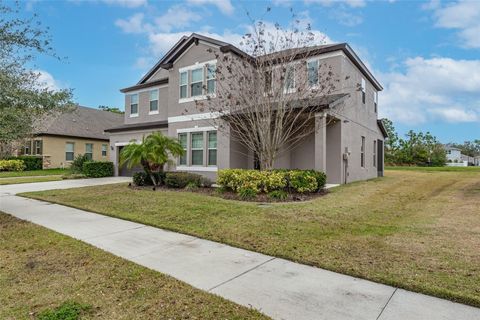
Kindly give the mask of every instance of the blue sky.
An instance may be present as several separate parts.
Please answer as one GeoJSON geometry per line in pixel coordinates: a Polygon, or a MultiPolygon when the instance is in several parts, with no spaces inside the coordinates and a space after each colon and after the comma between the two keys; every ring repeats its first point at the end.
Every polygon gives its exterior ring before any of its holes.
{"type": "Polygon", "coordinates": [[[136,83],[147,70],[184,34],[198,32],[236,44],[249,24],[246,12],[269,23],[290,21],[289,7],[292,7],[302,21],[310,22],[316,33],[330,42],[348,42],[386,88],[379,96],[380,115],[392,119],[399,133],[404,134],[408,129],[430,131],[443,142],[480,139],[480,1],[437,2],[402,1],[330,0],[282,1],[265,2],[216,0],[190,0],[183,2],[140,0],[52,1],[31,0],[22,2],[24,16],[38,14],[43,24],[49,27],[57,54],[68,58],[60,62],[49,57],[39,57],[34,67],[43,73],[42,78],[49,86],[74,88],[75,101],[85,106],[96,107],[100,105],[118,106],[123,109],[123,96],[118,90],[136,83]],[[273,9],[263,16],[267,5],[273,9]]]}

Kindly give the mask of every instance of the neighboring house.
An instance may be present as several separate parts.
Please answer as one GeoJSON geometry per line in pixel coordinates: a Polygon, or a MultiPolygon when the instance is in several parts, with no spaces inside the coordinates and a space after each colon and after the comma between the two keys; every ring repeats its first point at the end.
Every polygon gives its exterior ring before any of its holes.
{"type": "Polygon", "coordinates": [[[123,115],[81,106],[76,106],[74,110],[54,115],[50,115],[38,120],[36,124],[33,139],[25,141],[19,152],[20,155],[31,155],[38,156],[43,158],[43,168],[60,168],[69,167],[71,163],[76,156],[86,154],[91,160],[101,160],[108,161],[110,155],[108,134],[104,133],[104,130],[113,126],[117,126],[123,123],[123,115]]]}
{"type": "MultiPolygon", "coordinates": [[[[215,180],[217,170],[225,168],[255,168],[254,156],[236,139],[216,130],[209,120],[218,115],[196,111],[195,100],[207,99],[206,91],[215,87],[215,78],[206,69],[216,64],[215,55],[209,49],[217,49],[226,54],[245,54],[235,47],[227,43],[195,34],[188,37],[184,37],[135,85],[121,90],[125,95],[125,120],[123,125],[105,130],[110,133],[111,159],[116,165],[116,175],[129,175],[133,173],[124,167],[119,167],[119,155],[123,147],[133,139],[140,141],[143,136],[155,131],[159,131],[168,136],[178,138],[186,151],[186,155],[176,160],[176,164],[169,166],[168,170],[196,172],[215,180]]],[[[324,121],[329,116],[329,125],[321,127],[317,132],[306,138],[292,150],[281,153],[275,162],[275,166],[279,168],[315,169],[326,172],[329,183],[342,183],[372,178],[383,175],[384,159],[384,140],[387,132],[378,117],[378,92],[382,90],[381,85],[347,44],[336,44],[312,47],[309,61],[326,60],[341,80],[339,93],[327,98],[325,107],[326,113],[319,113],[316,121],[324,121]],[[335,103],[343,103],[347,106],[343,113],[334,115],[328,114],[328,108],[335,103]],[[353,89],[357,84],[361,84],[360,90],[353,89]]]]}
{"type": "Polygon", "coordinates": [[[475,166],[479,165],[478,163],[478,159],[475,158],[477,157],[473,157],[466,155],[462,154],[460,149],[453,147],[449,145],[445,145],[445,146],[447,161],[446,165],[449,166],[475,166]]]}

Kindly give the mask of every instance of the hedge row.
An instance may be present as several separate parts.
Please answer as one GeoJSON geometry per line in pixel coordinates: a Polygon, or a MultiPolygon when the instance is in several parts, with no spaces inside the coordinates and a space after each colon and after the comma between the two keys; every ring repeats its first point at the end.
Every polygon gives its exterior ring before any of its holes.
{"type": "Polygon", "coordinates": [[[287,169],[261,171],[257,170],[235,169],[224,169],[219,171],[218,176],[217,183],[227,190],[235,192],[244,198],[253,197],[259,193],[278,194],[280,197],[283,193],[278,191],[290,193],[311,193],[316,192],[324,188],[326,181],[326,175],[322,172],[311,170],[285,170],[287,169]]]}
{"type": "Polygon", "coordinates": [[[113,176],[114,174],[114,166],[112,162],[102,161],[88,161],[84,163],[83,162],[82,172],[85,176],[94,178],[105,177],[113,176]]]}
{"type": "Polygon", "coordinates": [[[25,166],[26,168],[24,161],[20,160],[0,160],[0,171],[21,171],[25,170],[25,166]]]}
{"type": "MultiPolygon", "coordinates": [[[[166,173],[163,172],[159,173],[153,173],[160,185],[164,185],[170,188],[187,188],[209,187],[213,184],[210,180],[198,174],[191,173],[187,172],[168,172],[166,173]]],[[[133,174],[133,183],[138,186],[152,186],[153,184],[151,177],[144,172],[138,172],[133,174]]]]}
{"type": "Polygon", "coordinates": [[[16,157],[8,157],[7,160],[22,160],[25,166],[25,171],[40,170],[44,169],[43,168],[43,161],[41,157],[31,156],[20,156],[16,157]]]}

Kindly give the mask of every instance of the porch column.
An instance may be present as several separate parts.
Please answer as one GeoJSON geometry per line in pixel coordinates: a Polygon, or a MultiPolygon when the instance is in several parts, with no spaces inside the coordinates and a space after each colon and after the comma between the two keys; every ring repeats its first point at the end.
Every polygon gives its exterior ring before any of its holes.
{"type": "Polygon", "coordinates": [[[315,150],[314,154],[315,158],[314,165],[315,165],[314,169],[318,171],[326,172],[326,114],[320,113],[315,115],[315,125],[316,129],[315,136],[315,150]]]}

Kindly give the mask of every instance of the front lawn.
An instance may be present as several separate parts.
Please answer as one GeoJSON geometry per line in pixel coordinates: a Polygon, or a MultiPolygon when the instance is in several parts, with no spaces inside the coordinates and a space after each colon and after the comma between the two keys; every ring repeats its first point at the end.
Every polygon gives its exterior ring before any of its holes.
{"type": "Polygon", "coordinates": [[[65,169],[57,168],[55,169],[36,170],[28,171],[8,171],[0,172],[0,178],[15,177],[39,176],[60,175],[60,176],[69,172],[69,169],[65,169]]]}
{"type": "MultiPolygon", "coordinates": [[[[145,268],[63,235],[21,220],[0,212],[0,319],[35,319],[41,314],[72,314],[77,308],[84,313],[84,319],[268,319],[259,313],[197,289],[163,274],[145,268]]],[[[47,319],[67,319],[63,317],[47,319]]]]}
{"type": "Polygon", "coordinates": [[[480,172],[428,172],[413,170],[386,171],[385,178],[351,184],[332,189],[329,194],[309,202],[299,203],[262,205],[229,200],[181,191],[130,190],[125,184],[30,193],[29,197],[55,202],[193,235],[335,271],[360,277],[473,305],[480,307],[480,172]]]}
{"type": "Polygon", "coordinates": [[[32,176],[18,177],[0,178],[0,185],[16,184],[27,183],[41,182],[56,181],[62,180],[62,176],[58,175],[48,175],[44,176],[32,176]]]}
{"type": "Polygon", "coordinates": [[[480,172],[480,166],[459,167],[449,166],[437,167],[433,167],[403,166],[388,166],[387,165],[386,170],[391,170],[410,171],[439,172],[437,171],[446,172],[480,172]]]}

